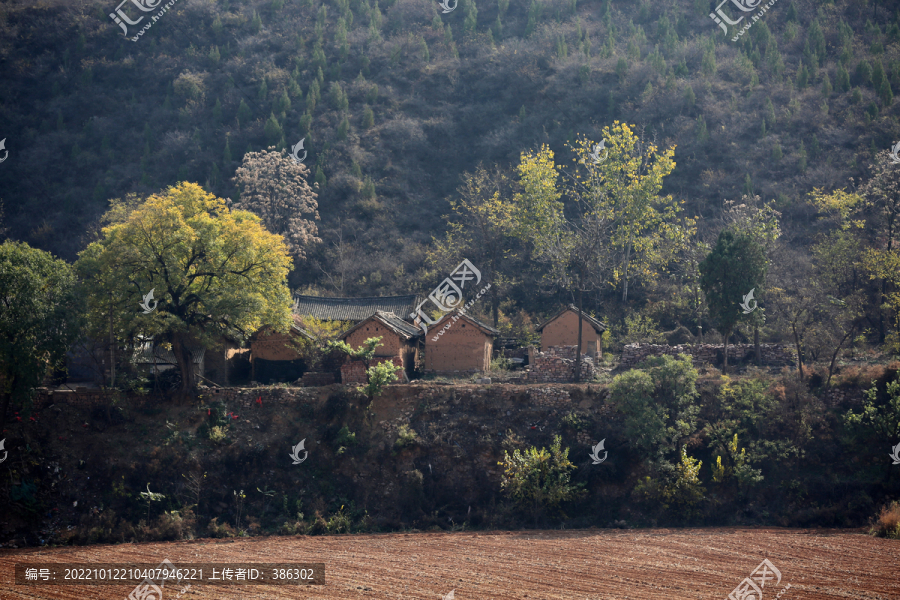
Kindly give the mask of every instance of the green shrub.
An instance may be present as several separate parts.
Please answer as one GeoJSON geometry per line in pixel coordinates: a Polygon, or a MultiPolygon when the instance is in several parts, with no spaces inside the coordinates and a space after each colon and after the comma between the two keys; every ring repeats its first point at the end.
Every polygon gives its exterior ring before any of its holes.
{"type": "Polygon", "coordinates": [[[400,426],[398,433],[398,437],[394,445],[399,449],[418,443],[419,439],[417,433],[406,424],[400,426]]]}
{"type": "Polygon", "coordinates": [[[544,448],[531,447],[523,452],[516,448],[511,455],[504,449],[504,461],[497,463],[504,467],[500,488],[517,504],[523,507],[531,506],[536,526],[540,510],[556,508],[564,501],[574,500],[583,494],[583,484],[571,484],[571,471],[578,468],[568,460],[569,449],[561,449],[561,437],[556,435],[549,452],[544,448]]]}
{"type": "Polygon", "coordinates": [[[351,519],[349,515],[344,513],[344,505],[341,505],[340,510],[329,518],[326,523],[326,530],[330,533],[334,534],[345,533],[350,533],[351,519]]]}
{"type": "Polygon", "coordinates": [[[624,418],[623,434],[633,446],[641,450],[647,459],[651,459],[675,452],[679,440],[694,433],[699,409],[695,402],[698,396],[696,385],[698,374],[689,357],[681,354],[678,358],[667,356],[653,357],[643,362],[638,369],[629,371],[615,377],[610,385],[609,401],[617,406],[624,418]]]}

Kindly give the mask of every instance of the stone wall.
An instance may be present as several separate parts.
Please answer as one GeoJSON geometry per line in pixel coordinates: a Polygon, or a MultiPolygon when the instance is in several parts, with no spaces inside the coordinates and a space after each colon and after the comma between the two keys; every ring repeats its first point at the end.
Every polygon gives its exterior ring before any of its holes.
{"type": "Polygon", "coordinates": [[[333,373],[328,372],[324,373],[320,372],[308,372],[303,374],[302,379],[302,383],[304,387],[316,387],[334,384],[335,380],[333,373]]]}
{"type": "MultiPolygon", "coordinates": [[[[693,363],[698,364],[706,363],[715,364],[721,361],[720,357],[723,356],[723,345],[700,344],[694,345],[679,345],[675,346],[648,344],[630,344],[625,346],[619,361],[619,366],[628,368],[632,368],[650,356],[685,354],[692,357],[693,363]]],[[[768,366],[786,366],[796,364],[796,356],[791,348],[778,344],[760,344],[761,364],[768,366]]],[[[735,344],[728,347],[728,357],[730,365],[752,357],[755,348],[753,344],[735,344]]]]}
{"type": "MultiPolygon", "coordinates": [[[[519,380],[523,383],[547,383],[551,382],[560,383],[573,382],[575,378],[576,356],[575,350],[576,346],[557,346],[551,347],[545,352],[534,352],[531,363],[519,380]]],[[[581,381],[589,381],[593,379],[594,371],[593,359],[586,355],[582,355],[581,374],[581,381]]]]}

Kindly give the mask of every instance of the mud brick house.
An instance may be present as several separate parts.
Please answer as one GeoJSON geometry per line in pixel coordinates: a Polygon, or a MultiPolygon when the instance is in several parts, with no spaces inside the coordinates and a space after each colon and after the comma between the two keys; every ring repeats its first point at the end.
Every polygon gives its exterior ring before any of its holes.
{"type": "Polygon", "coordinates": [[[290,330],[286,333],[277,333],[267,326],[255,333],[250,339],[251,369],[251,380],[266,383],[274,381],[293,381],[300,378],[308,368],[298,350],[298,345],[313,340],[312,336],[303,329],[301,319],[299,315],[294,314],[290,330]]]}
{"type": "MultiPolygon", "coordinates": [[[[172,369],[178,369],[178,363],[172,351],[160,346],[154,346],[149,343],[143,343],[136,348],[132,357],[132,363],[143,372],[150,375],[156,372],[160,373],[172,369]]],[[[205,376],[206,358],[206,349],[198,346],[190,348],[195,375],[205,376]]]]}
{"type": "MultiPolygon", "coordinates": [[[[541,351],[546,352],[551,346],[576,346],[578,339],[578,309],[573,305],[569,305],[536,328],[537,332],[541,333],[541,351]]],[[[581,352],[590,356],[598,358],[602,357],[601,338],[602,333],[607,329],[606,325],[585,313],[582,313],[582,345],[581,352]]]]}
{"type": "Polygon", "coordinates": [[[375,356],[370,362],[371,367],[387,360],[398,366],[402,366],[408,377],[412,375],[418,356],[418,342],[423,332],[414,326],[400,318],[393,313],[377,310],[369,317],[361,321],[341,336],[340,338],[353,348],[358,350],[368,338],[381,337],[381,344],[376,350],[375,356]]]}
{"type": "Polygon", "coordinates": [[[435,324],[430,327],[425,339],[425,372],[439,374],[459,374],[489,371],[494,342],[501,332],[467,315],[454,312],[447,314],[435,324]]]}
{"type": "MultiPolygon", "coordinates": [[[[294,324],[288,334],[276,334],[270,330],[264,330],[257,333],[251,343],[251,350],[253,369],[252,380],[264,383],[279,381],[294,381],[304,376],[309,367],[297,351],[295,343],[311,339],[309,334],[303,329],[302,318],[310,316],[323,321],[348,323],[352,326],[370,317],[377,311],[405,314],[413,310],[417,299],[416,295],[385,297],[351,298],[338,298],[295,295],[293,309],[294,324]]],[[[331,373],[335,380],[339,380],[344,356],[336,351],[322,358],[320,375],[331,373]]]]}

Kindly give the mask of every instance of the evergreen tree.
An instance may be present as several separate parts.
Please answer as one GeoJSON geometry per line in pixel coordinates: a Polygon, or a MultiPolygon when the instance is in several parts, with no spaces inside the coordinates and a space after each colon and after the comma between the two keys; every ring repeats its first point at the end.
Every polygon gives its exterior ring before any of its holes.
{"type": "Polygon", "coordinates": [[[346,115],[339,125],[338,130],[338,138],[342,141],[346,139],[348,134],[350,125],[346,115]]]}
{"type": "Polygon", "coordinates": [[[250,26],[252,34],[256,35],[260,32],[262,24],[260,17],[254,9],[253,16],[251,22],[251,26],[250,26]]]}
{"type": "Polygon", "coordinates": [[[228,137],[226,137],[226,142],[225,147],[223,153],[223,166],[227,169],[232,160],[232,155],[230,147],[230,141],[228,137]]]}
{"type": "Polygon", "coordinates": [[[275,145],[280,141],[284,134],[283,130],[278,121],[272,113],[267,121],[264,127],[264,131],[267,142],[270,145],[275,145]]]}
{"type": "Polygon", "coordinates": [[[465,18],[463,27],[465,32],[470,34],[474,33],[477,25],[477,9],[475,0],[465,0],[465,18]]]}
{"type": "Polygon", "coordinates": [[[241,124],[245,124],[249,123],[252,117],[252,114],[251,110],[244,100],[245,99],[241,99],[238,109],[237,114],[238,119],[241,124]]]}
{"type": "Polygon", "coordinates": [[[374,124],[374,112],[370,107],[366,106],[364,109],[363,114],[362,127],[366,129],[371,128],[374,124]]]}
{"type": "Polygon", "coordinates": [[[838,92],[844,93],[850,90],[850,81],[849,74],[842,64],[839,64],[837,73],[836,88],[838,92]]]}
{"type": "Polygon", "coordinates": [[[262,81],[258,90],[258,101],[263,102],[267,99],[268,93],[268,89],[267,84],[265,76],[262,81]]]}
{"type": "Polygon", "coordinates": [[[327,180],[325,175],[321,167],[317,165],[315,173],[314,182],[318,185],[321,190],[327,185],[327,180]]]}
{"type": "Polygon", "coordinates": [[[831,82],[827,72],[823,73],[822,93],[826,98],[832,94],[833,90],[831,82]]]}
{"type": "Polygon", "coordinates": [[[222,108],[220,100],[217,98],[214,106],[212,110],[212,116],[214,123],[219,124],[222,120],[222,108]]]}
{"type": "Polygon", "coordinates": [[[797,88],[801,90],[806,88],[808,84],[809,78],[809,74],[807,69],[805,65],[801,61],[797,76],[797,88]]]}

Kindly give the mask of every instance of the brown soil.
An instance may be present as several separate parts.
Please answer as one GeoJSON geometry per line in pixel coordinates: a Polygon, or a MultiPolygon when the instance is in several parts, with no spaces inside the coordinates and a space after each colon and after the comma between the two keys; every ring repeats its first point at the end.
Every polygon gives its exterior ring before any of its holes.
{"type": "MultiPolygon", "coordinates": [[[[689,529],[428,533],[256,538],[222,542],[218,540],[27,550],[0,550],[0,599],[85,599],[122,600],[134,586],[13,586],[13,570],[16,562],[130,562],[157,563],[167,558],[182,569],[193,562],[324,562],[326,569],[326,585],[312,587],[195,585],[181,600],[210,599],[439,599],[454,589],[456,600],[523,599],[556,600],[722,600],[767,557],[782,574],[781,584],[768,583],[762,600],[771,600],[789,583],[780,600],[823,600],[827,599],[900,600],[900,541],[874,538],[855,531],[713,528],[689,529]]],[[[177,591],[165,593],[163,600],[172,600],[177,591]]]]}

